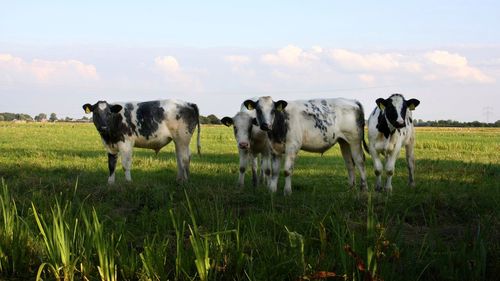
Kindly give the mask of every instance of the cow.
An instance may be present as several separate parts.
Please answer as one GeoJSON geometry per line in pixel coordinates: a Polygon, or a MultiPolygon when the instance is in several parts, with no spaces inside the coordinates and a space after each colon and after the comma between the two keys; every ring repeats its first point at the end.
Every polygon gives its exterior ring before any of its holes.
{"type": "Polygon", "coordinates": [[[237,144],[239,155],[239,174],[238,183],[240,187],[244,187],[244,179],[246,168],[248,165],[249,160],[252,165],[252,182],[254,187],[258,186],[259,178],[257,172],[259,157],[261,157],[260,174],[264,184],[268,184],[268,179],[270,175],[270,159],[271,153],[269,141],[266,132],[260,129],[257,125],[255,111],[248,111],[244,105],[242,105],[240,111],[233,117],[222,117],[221,122],[228,127],[233,126],[234,134],[237,144]]]}
{"type": "Polygon", "coordinates": [[[92,119],[108,154],[108,165],[109,171],[108,184],[113,184],[115,180],[115,169],[118,155],[120,153],[126,181],[131,181],[132,148],[136,147],[152,149],[157,153],[167,144],[174,140],[178,168],[177,181],[182,182],[187,181],[189,175],[190,153],[189,146],[194,130],[198,126],[197,143],[198,155],[200,151],[200,136],[199,113],[197,105],[179,100],[157,100],[142,102],[110,103],[101,100],[92,105],[88,103],[83,105],[84,111],[88,114],[92,112],[92,119]]]}
{"type": "Polygon", "coordinates": [[[340,98],[332,99],[320,99],[289,101],[280,100],[275,102],[270,96],[261,97],[256,101],[247,99],[244,103],[247,109],[256,111],[257,122],[262,130],[267,132],[270,140],[272,152],[272,174],[269,186],[270,190],[276,192],[282,154],[285,154],[284,167],[285,184],[284,191],[285,195],[292,193],[291,178],[295,161],[299,150],[319,153],[323,153],[338,142],[348,171],[349,184],[352,188],[355,184],[355,176],[354,165],[358,167],[361,179],[360,187],[362,191],[366,189],[366,177],[362,144],[364,137],[364,114],[362,106],[358,101],[340,98]]]}
{"type": "Polygon", "coordinates": [[[392,191],[392,178],[394,174],[395,163],[403,145],[405,146],[409,180],[408,183],[410,187],[415,187],[414,174],[415,166],[414,153],[415,133],[411,111],[413,111],[421,102],[414,98],[407,100],[400,94],[392,94],[388,99],[379,98],[375,101],[377,105],[368,120],[368,139],[369,141],[368,150],[373,160],[376,179],[375,191],[382,191],[382,175],[383,165],[379,154],[385,155],[385,171],[387,178],[385,185],[385,191],[392,191]]]}

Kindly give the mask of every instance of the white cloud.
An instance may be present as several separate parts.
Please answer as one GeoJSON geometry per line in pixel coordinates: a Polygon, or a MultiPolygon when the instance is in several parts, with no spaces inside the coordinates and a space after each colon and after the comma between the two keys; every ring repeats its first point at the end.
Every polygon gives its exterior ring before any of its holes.
{"type": "Polygon", "coordinates": [[[250,63],[251,60],[250,57],[246,56],[238,55],[229,55],[224,57],[224,60],[227,62],[240,65],[242,64],[246,64],[250,63]]]}
{"type": "Polygon", "coordinates": [[[342,67],[346,69],[354,70],[371,71],[388,71],[396,69],[400,67],[401,65],[399,60],[403,57],[398,54],[387,53],[385,54],[376,53],[366,54],[361,54],[353,52],[343,49],[334,49],[330,51],[330,58],[340,65],[342,67]]]}
{"type": "MultiPolygon", "coordinates": [[[[312,62],[318,60],[318,58],[314,53],[307,52],[296,46],[289,45],[279,50],[274,54],[266,54],[261,57],[261,61],[266,64],[273,65],[279,65],[291,67],[298,67],[302,66],[307,65],[312,62]]],[[[318,48],[316,47],[315,51],[317,52],[318,48]]]]}
{"type": "Polygon", "coordinates": [[[485,74],[479,69],[475,67],[469,66],[467,58],[455,53],[450,53],[446,51],[436,50],[425,54],[424,57],[429,63],[431,71],[425,78],[429,80],[448,79],[456,79],[468,81],[473,81],[483,83],[495,82],[493,78],[485,74]]]}
{"type": "Polygon", "coordinates": [[[361,81],[367,83],[371,83],[375,82],[376,79],[375,78],[373,75],[363,74],[361,74],[358,76],[361,81]]]}
{"type": "Polygon", "coordinates": [[[87,64],[77,60],[64,60],[56,61],[52,60],[34,59],[30,62],[26,61],[22,58],[14,56],[10,54],[0,54],[0,69],[3,74],[0,78],[9,81],[19,81],[34,80],[37,82],[73,82],[83,80],[97,80],[99,77],[95,65],[87,64]]]}
{"type": "Polygon", "coordinates": [[[160,71],[164,76],[169,91],[194,92],[199,92],[202,88],[200,80],[195,77],[194,75],[190,75],[187,71],[183,69],[176,58],[172,56],[159,56],[154,59],[154,64],[160,71]]]}
{"type": "Polygon", "coordinates": [[[155,65],[164,71],[170,74],[172,74],[179,73],[180,69],[180,67],[178,61],[172,56],[163,56],[155,58],[155,65]]]}

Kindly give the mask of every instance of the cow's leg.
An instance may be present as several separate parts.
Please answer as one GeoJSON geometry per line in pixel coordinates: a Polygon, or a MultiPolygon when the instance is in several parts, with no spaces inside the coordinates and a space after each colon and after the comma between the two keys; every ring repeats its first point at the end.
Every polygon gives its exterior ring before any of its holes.
{"type": "Polygon", "coordinates": [[[411,188],[415,187],[414,174],[415,166],[414,151],[414,147],[413,143],[409,143],[411,144],[406,145],[405,149],[406,151],[406,158],[408,170],[408,184],[411,188]]]}
{"type": "Polygon", "coordinates": [[[238,186],[240,187],[244,187],[244,180],[247,164],[248,166],[248,161],[249,155],[248,150],[239,149],[239,171],[238,186]]]}
{"type": "Polygon", "coordinates": [[[269,190],[272,192],[276,192],[277,188],[278,181],[281,162],[281,155],[272,154],[271,159],[271,166],[272,164],[271,171],[271,178],[269,182],[269,190]]]}
{"type": "Polygon", "coordinates": [[[385,171],[387,176],[385,187],[385,191],[389,191],[388,192],[392,191],[392,178],[394,174],[395,164],[396,161],[399,154],[399,150],[395,150],[390,153],[386,155],[385,171]]]}
{"type": "Polygon", "coordinates": [[[365,191],[367,190],[366,172],[365,167],[365,158],[362,146],[360,142],[356,143],[352,143],[350,144],[350,148],[355,165],[357,166],[360,174],[360,190],[365,191]]]}
{"type": "Polygon", "coordinates": [[[257,187],[258,183],[258,174],[257,172],[258,164],[259,158],[258,160],[258,155],[251,154],[252,166],[252,183],[254,187],[257,187]]]}
{"type": "Polygon", "coordinates": [[[118,155],[116,154],[108,153],[108,167],[109,171],[108,184],[114,184],[115,180],[115,171],[117,160],[118,155]]]}
{"type": "Polygon", "coordinates": [[[376,178],[375,191],[382,191],[382,180],[383,164],[381,160],[380,156],[377,152],[373,147],[369,148],[374,167],[374,171],[376,178]]]}
{"type": "Polygon", "coordinates": [[[178,140],[180,141],[174,141],[175,145],[177,164],[178,168],[177,181],[180,182],[184,182],[188,180],[189,175],[190,153],[189,146],[189,142],[186,142],[182,140],[178,140]]]}
{"type": "Polygon", "coordinates": [[[349,144],[345,141],[341,139],[339,139],[339,143],[341,150],[342,155],[348,172],[348,179],[350,188],[354,187],[355,183],[355,173],[353,160],[351,150],[349,144]]]}
{"type": "Polygon", "coordinates": [[[126,181],[131,182],[132,180],[131,175],[132,155],[132,145],[129,143],[124,143],[121,145],[119,145],[119,149],[121,154],[122,165],[125,172],[125,177],[126,181]]]}
{"type": "Polygon", "coordinates": [[[284,168],[285,183],[284,190],[284,194],[289,196],[292,192],[291,182],[291,178],[293,173],[294,164],[298,151],[292,150],[287,152],[285,157],[284,168]]]}
{"type": "Polygon", "coordinates": [[[262,155],[261,162],[262,162],[261,167],[263,177],[263,181],[264,185],[268,185],[270,181],[271,171],[271,159],[270,155],[262,155]]]}

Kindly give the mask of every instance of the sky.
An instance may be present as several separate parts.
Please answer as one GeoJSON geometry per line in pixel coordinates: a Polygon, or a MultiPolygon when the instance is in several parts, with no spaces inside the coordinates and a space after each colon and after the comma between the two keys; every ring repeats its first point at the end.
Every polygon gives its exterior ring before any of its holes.
{"type": "Polygon", "coordinates": [[[202,115],[233,116],[246,98],[271,95],[275,100],[286,100],[341,97],[357,99],[364,105],[366,118],[375,106],[375,99],[400,92],[407,98],[417,98],[422,102],[413,113],[414,118],[426,120],[447,120],[495,122],[500,116],[500,1],[479,0],[359,1],[314,0],[304,1],[149,1],[51,1],[0,1],[0,112],[26,113],[31,115],[56,113],[58,117],[81,118],[84,114],[82,104],[105,100],[109,102],[142,101],[161,99],[181,99],[198,104],[202,115]]]}

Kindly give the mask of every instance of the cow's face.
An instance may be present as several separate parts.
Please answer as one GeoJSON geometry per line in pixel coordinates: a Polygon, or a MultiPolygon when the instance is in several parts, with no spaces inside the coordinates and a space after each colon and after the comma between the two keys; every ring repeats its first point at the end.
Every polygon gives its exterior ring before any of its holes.
{"type": "Polygon", "coordinates": [[[100,101],[93,105],[89,104],[82,105],[85,113],[93,113],[92,119],[95,126],[99,133],[103,134],[107,134],[109,131],[112,119],[114,114],[118,113],[122,109],[122,105],[111,105],[104,101],[100,101]]]}
{"type": "Polygon", "coordinates": [[[286,101],[281,100],[274,102],[271,97],[260,97],[256,102],[252,100],[247,100],[243,103],[248,110],[256,110],[257,122],[260,127],[262,131],[268,131],[272,129],[274,122],[275,116],[277,111],[283,111],[287,105],[286,101]]]}
{"type": "Polygon", "coordinates": [[[250,115],[244,112],[238,112],[233,118],[227,117],[222,118],[221,121],[224,125],[229,126],[233,125],[234,132],[235,138],[237,142],[240,149],[250,149],[250,142],[252,135],[252,129],[255,124],[256,127],[257,123],[256,118],[254,118],[250,115]]]}
{"type": "Polygon", "coordinates": [[[388,122],[395,128],[402,128],[406,126],[406,118],[409,113],[409,110],[414,110],[418,106],[420,102],[416,99],[405,100],[403,96],[399,94],[395,94],[386,99],[380,98],[376,100],[378,107],[383,111],[388,122]]]}

